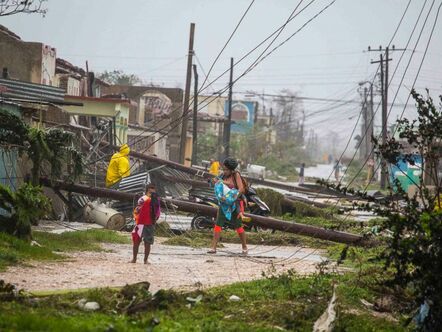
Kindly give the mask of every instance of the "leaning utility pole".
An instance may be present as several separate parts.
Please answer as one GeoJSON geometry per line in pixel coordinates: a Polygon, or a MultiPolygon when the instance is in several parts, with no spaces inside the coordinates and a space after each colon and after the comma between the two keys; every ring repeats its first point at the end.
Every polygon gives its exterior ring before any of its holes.
{"type": "Polygon", "coordinates": [[[363,90],[362,101],[362,106],[363,122],[361,126],[361,139],[359,143],[359,155],[361,160],[363,161],[367,158],[367,154],[369,153],[368,147],[369,137],[367,134],[368,128],[368,116],[367,95],[367,89],[365,86],[363,90]]]}
{"type": "MultiPolygon", "coordinates": [[[[376,63],[380,63],[381,75],[381,83],[382,117],[382,144],[386,144],[388,131],[388,118],[388,99],[389,77],[389,63],[392,59],[389,58],[389,51],[402,51],[406,49],[398,49],[393,45],[391,50],[390,50],[388,46],[385,49],[385,59],[382,53],[380,55],[380,61],[371,61],[372,64],[376,63]],[[385,73],[384,70],[384,61],[385,63],[385,73]]],[[[381,174],[380,185],[381,189],[385,189],[387,180],[388,172],[386,161],[383,159],[381,162],[381,174]]],[[[372,50],[369,45],[368,51],[377,51],[382,52],[383,50],[381,45],[378,50],[372,50]]]]}
{"type": "Polygon", "coordinates": [[[230,66],[229,90],[228,101],[228,120],[226,124],[225,122],[224,129],[224,145],[224,158],[228,157],[230,153],[230,143],[231,129],[232,107],[232,97],[233,79],[233,75],[234,59],[232,58],[231,57],[230,66]]]}
{"type": "Polygon", "coordinates": [[[192,165],[196,165],[197,163],[197,138],[198,134],[197,129],[198,121],[197,123],[198,103],[198,76],[197,69],[196,65],[193,65],[194,79],[194,86],[193,107],[193,120],[192,151],[192,165]]]}
{"type": "Polygon", "coordinates": [[[194,41],[195,24],[191,23],[190,27],[190,31],[188,52],[186,81],[184,99],[183,109],[182,116],[181,137],[180,144],[180,163],[184,164],[185,154],[187,139],[187,122],[189,115],[190,93],[192,73],[192,66],[194,50],[193,51],[194,41]]]}

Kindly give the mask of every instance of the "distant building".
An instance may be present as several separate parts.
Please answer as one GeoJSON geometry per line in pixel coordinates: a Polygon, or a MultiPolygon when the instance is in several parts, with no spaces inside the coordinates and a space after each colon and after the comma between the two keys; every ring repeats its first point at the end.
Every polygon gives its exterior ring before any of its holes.
{"type": "MultiPolygon", "coordinates": [[[[224,106],[227,98],[222,96],[213,96],[200,95],[198,98],[198,117],[206,117],[210,118],[214,120],[221,120],[225,118],[224,113],[224,106]]],[[[205,122],[199,122],[199,132],[217,134],[222,136],[223,123],[219,121],[209,121],[205,122]]]]}
{"type": "Polygon", "coordinates": [[[112,85],[103,88],[103,92],[108,95],[113,95],[117,94],[122,95],[137,103],[137,107],[131,110],[129,117],[128,143],[133,145],[136,151],[154,154],[166,159],[170,159],[179,162],[180,134],[180,121],[182,113],[183,101],[183,90],[178,88],[170,88],[147,86],[112,85]]]}
{"type": "Polygon", "coordinates": [[[17,35],[0,24],[0,69],[7,71],[9,77],[17,80],[39,84],[50,85],[55,86],[56,49],[39,42],[25,42],[17,35]]]}

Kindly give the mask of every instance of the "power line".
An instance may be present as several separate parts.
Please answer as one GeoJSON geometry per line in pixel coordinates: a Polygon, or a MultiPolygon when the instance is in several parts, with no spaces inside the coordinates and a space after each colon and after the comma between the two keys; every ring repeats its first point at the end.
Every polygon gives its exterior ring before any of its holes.
{"type": "MultiPolygon", "coordinates": [[[[235,27],[233,31],[213,62],[210,69],[209,73],[210,75],[210,72],[213,68],[219,58],[231,40],[241,24],[243,20],[249,11],[255,1],[256,0],[252,0],[251,2],[235,27]]],[[[208,78],[206,75],[206,78],[202,84],[198,92],[198,93],[203,90],[203,87],[208,78]]],[[[151,127],[155,127],[157,124],[161,122],[161,120],[158,120],[157,122],[151,125],[151,127]]],[[[135,139],[138,137],[142,136],[145,132],[141,132],[135,139]]],[[[189,102],[193,103],[193,96],[189,102]]],[[[163,127],[164,130],[167,127],[163,127]]],[[[159,131],[155,132],[153,133],[155,134],[159,131]]],[[[135,144],[138,143],[136,140],[135,144]]],[[[150,137],[151,135],[147,136],[150,137]]]]}
{"type": "MultiPolygon", "coordinates": [[[[347,142],[345,147],[338,160],[338,165],[347,150],[352,138],[354,132],[356,128],[360,118],[362,114],[362,109],[364,108],[361,108],[361,112],[360,112],[352,132],[347,142]]],[[[391,44],[399,28],[402,24],[404,18],[408,10],[409,6],[409,2],[406,7],[396,28],[392,38],[390,40],[389,45],[391,44]]],[[[370,123],[367,127],[362,139],[366,136],[369,128],[370,128],[371,124],[374,120],[375,115],[379,108],[380,103],[378,106],[376,110],[372,116],[371,115],[370,123]]],[[[371,82],[372,86],[380,68],[380,66],[379,66],[371,82]]],[[[326,181],[328,182],[333,173],[333,170],[331,171],[326,181]]],[[[353,161],[356,155],[357,151],[357,148],[356,150],[349,164],[353,161]]],[[[320,193],[319,192],[313,200],[314,201],[318,197],[320,193]]],[[[343,177],[342,177],[340,181],[339,182],[340,185],[343,178],[343,177]]],[[[344,176],[348,168],[347,168],[343,175],[344,176]]],[[[420,16],[420,14],[418,19],[419,21],[420,16]]],[[[366,161],[365,164],[368,160],[368,157],[366,161]]],[[[421,12],[422,12],[424,7],[423,7],[421,12]]],[[[418,21],[417,21],[415,26],[416,26],[418,21]]]]}
{"type": "MultiPolygon", "coordinates": [[[[415,44],[407,65],[406,69],[403,74],[402,79],[403,80],[407,72],[409,64],[410,64],[412,59],[414,55],[414,51],[417,47],[425,27],[432,8],[436,0],[433,0],[422,27],[418,37],[415,44]]],[[[420,12],[413,29],[407,42],[407,46],[404,48],[407,48],[414,34],[414,33],[427,2],[426,0],[420,12]]],[[[360,169],[349,183],[350,186],[360,173],[365,166],[368,161],[368,157],[363,164],[360,169]]],[[[396,69],[388,83],[387,89],[392,81],[396,73],[396,69]]],[[[398,67],[401,60],[402,60],[402,56],[401,56],[397,65],[396,68],[398,67]]],[[[407,106],[408,101],[409,99],[409,95],[407,101],[404,107],[404,110],[407,106]]],[[[357,149],[351,160],[350,164],[354,159],[357,149]]],[[[400,86],[397,90],[394,101],[397,95],[400,88],[400,86]]],[[[369,155],[373,154],[374,148],[373,148],[369,155]]],[[[387,119],[391,112],[391,108],[390,111],[387,115],[387,119]]],[[[377,109],[379,109],[379,103],[377,109]]],[[[364,136],[368,133],[366,132],[364,136]]]]}
{"type": "MultiPolygon", "coordinates": [[[[300,10],[297,14],[292,16],[281,26],[275,31],[271,34],[259,44],[243,56],[240,60],[235,63],[234,62],[234,67],[237,65],[249,55],[262,45],[269,39],[279,31],[283,30],[288,23],[301,13],[312,4],[315,0],[311,0],[310,3],[300,10]]],[[[205,90],[208,86],[212,85],[215,81],[219,80],[223,75],[229,71],[229,69],[225,71],[224,70],[223,74],[219,75],[216,79],[211,82],[205,87],[201,86],[199,90],[199,93],[205,90]]],[[[188,111],[187,113],[182,113],[184,114],[170,123],[172,123],[176,121],[180,121],[186,116],[187,116],[188,111]]],[[[226,87],[220,90],[218,90],[218,94],[220,94],[226,91],[228,87],[228,85],[226,89],[226,87]]],[[[166,129],[169,126],[165,126],[159,131],[166,129]]],[[[143,133],[142,131],[137,137],[141,136],[143,133]]],[[[178,126],[174,126],[170,129],[174,129],[178,126]]],[[[191,102],[193,102],[193,98],[192,97],[191,102]]],[[[206,98],[203,102],[207,100],[206,98]]],[[[205,107],[209,104],[205,104],[207,105],[203,107],[205,107]]],[[[295,7],[297,8],[299,5],[295,7]]],[[[302,3],[303,0],[301,0],[302,3]]]]}
{"type": "MultiPolygon", "coordinates": [[[[290,15],[289,19],[281,26],[274,32],[267,37],[264,41],[259,44],[254,48],[243,56],[240,60],[239,60],[233,65],[235,66],[237,65],[249,55],[252,53],[269,39],[280,31],[284,29],[287,24],[301,13],[312,4],[315,0],[313,0],[303,8],[295,15],[290,15]]],[[[222,77],[228,70],[226,70],[223,74],[219,75],[215,80],[211,82],[205,87],[201,86],[200,90],[198,91],[200,92],[204,90],[209,86],[222,77]]],[[[188,112],[182,113],[184,114],[173,121],[171,123],[178,121],[180,121],[190,112],[186,111],[188,112]]],[[[219,95],[220,94],[224,92],[228,89],[228,84],[227,86],[220,90],[218,90],[219,95]]],[[[179,124],[178,122],[178,125],[174,125],[171,129],[172,129],[176,128],[179,124]]],[[[240,77],[233,82],[233,83],[237,83],[236,82],[240,77]]],[[[166,126],[161,129],[163,130],[168,127],[166,126]]],[[[206,98],[203,102],[207,100],[209,98],[206,98]]],[[[154,142],[155,144],[158,140],[158,139],[154,142]]],[[[299,3],[296,7],[296,9],[299,5],[299,3]]],[[[209,104],[207,104],[203,107],[205,107],[209,104]]],[[[257,61],[255,60],[254,64],[257,61]]],[[[300,31],[299,29],[298,32],[300,31]]]]}
{"type": "Polygon", "coordinates": [[[241,17],[239,21],[232,32],[224,45],[218,54],[210,67],[208,72],[202,84],[201,85],[201,90],[204,85],[208,79],[214,67],[221,55],[224,51],[236,32],[247,14],[252,6],[256,0],[252,0],[246,10],[241,17]]]}
{"type": "MultiPolygon", "coordinates": [[[[256,67],[260,63],[266,58],[296,35],[301,31],[311,22],[315,19],[332,5],[337,1],[333,0],[332,2],[327,5],[311,18],[307,21],[297,30],[292,34],[285,40],[269,52],[257,62],[254,62],[254,64],[244,71],[245,72],[235,79],[233,83],[235,83],[256,67]]],[[[298,15],[315,0],[312,0],[309,4],[302,9],[302,10],[289,19],[292,19],[298,15]]],[[[152,143],[149,147],[151,146],[164,137],[167,134],[163,134],[163,135],[152,143]]],[[[176,128],[180,123],[174,125],[171,129],[176,128]]],[[[182,116],[185,116],[190,112],[188,111],[182,116]]],[[[228,88],[228,85],[224,90],[225,92],[228,88]]],[[[285,26],[288,22],[283,25],[285,26]]]]}
{"type": "MultiPolygon", "coordinates": [[[[414,47],[414,49],[416,49],[421,37],[426,25],[426,23],[431,12],[433,6],[435,2],[435,0],[433,0],[432,5],[431,5],[426,17],[419,35],[414,47]]],[[[431,38],[432,37],[437,20],[439,14],[440,6],[439,6],[433,27],[429,39],[427,43],[427,48],[425,49],[428,49],[431,38]]],[[[355,180],[365,166],[368,160],[368,158],[364,163],[361,168],[353,178],[350,182],[349,185],[355,180]]],[[[416,75],[413,85],[413,87],[416,82],[419,74],[419,71],[416,75]]],[[[422,59],[420,67],[421,67],[424,61],[426,54],[425,52],[424,55],[422,59]]],[[[414,54],[414,52],[410,55],[409,64],[414,54]]],[[[406,105],[407,105],[410,97],[410,93],[407,98],[406,105]]],[[[401,116],[402,118],[404,111],[405,113],[406,106],[405,106],[401,116]]],[[[374,177],[374,172],[372,179],[370,179],[369,183],[372,183],[371,182],[374,177]]],[[[425,7],[426,1],[421,11],[422,14],[423,8],[425,7]]],[[[410,37],[410,40],[414,32],[414,28],[412,34],[410,37]]],[[[418,21],[417,21],[415,26],[417,26],[418,21]]],[[[404,77],[406,73],[406,71],[403,76],[404,77]]],[[[379,165],[376,170],[377,171],[379,167],[379,165]]],[[[419,21],[420,16],[420,14],[418,19],[419,21]]],[[[374,149],[373,147],[372,151],[372,153],[374,149]]],[[[366,189],[369,186],[367,185],[366,189]]],[[[398,91],[400,88],[399,86],[398,91]]],[[[390,111],[391,113],[391,108],[390,111]]]]}

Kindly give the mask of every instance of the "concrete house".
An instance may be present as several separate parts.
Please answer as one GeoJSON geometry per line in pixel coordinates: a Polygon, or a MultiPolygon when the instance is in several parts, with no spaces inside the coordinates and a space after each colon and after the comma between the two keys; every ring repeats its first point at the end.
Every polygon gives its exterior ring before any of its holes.
{"type": "Polygon", "coordinates": [[[28,42],[24,41],[17,35],[0,24],[0,68],[7,71],[10,78],[33,83],[56,86],[55,81],[56,53],[56,49],[52,47],[39,42],[28,42]]]}
{"type": "Polygon", "coordinates": [[[137,104],[137,107],[131,110],[129,117],[128,141],[134,150],[143,153],[154,154],[161,158],[168,159],[175,161],[179,160],[180,125],[172,129],[170,125],[181,116],[183,101],[183,90],[178,88],[171,88],[144,86],[113,85],[103,89],[103,92],[110,96],[121,95],[125,96],[137,104]]]}

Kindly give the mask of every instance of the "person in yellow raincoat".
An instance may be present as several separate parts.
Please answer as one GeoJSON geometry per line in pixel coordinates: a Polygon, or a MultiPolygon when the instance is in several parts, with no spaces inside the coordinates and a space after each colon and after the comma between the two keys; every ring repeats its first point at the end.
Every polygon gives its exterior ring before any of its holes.
{"type": "Polygon", "coordinates": [[[217,161],[213,159],[210,159],[210,166],[209,173],[215,176],[218,176],[219,174],[220,163],[217,161]]]}
{"type": "Polygon", "coordinates": [[[111,187],[121,181],[121,179],[130,175],[130,167],[129,156],[130,150],[129,145],[125,144],[120,147],[119,152],[113,154],[108,167],[106,177],[106,187],[111,187]]]}

